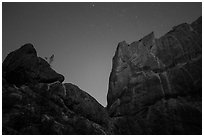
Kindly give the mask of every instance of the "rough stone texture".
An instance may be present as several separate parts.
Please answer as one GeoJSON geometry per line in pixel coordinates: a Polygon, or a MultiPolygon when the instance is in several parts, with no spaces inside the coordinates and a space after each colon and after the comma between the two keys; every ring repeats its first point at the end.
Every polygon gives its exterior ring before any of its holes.
{"type": "Polygon", "coordinates": [[[115,134],[202,134],[202,97],[202,35],[201,29],[202,27],[202,20],[201,17],[191,24],[184,23],[175,27],[169,32],[160,38],[156,39],[153,32],[138,41],[128,44],[124,41],[119,43],[114,57],[113,58],[113,66],[109,81],[109,87],[107,99],[108,101],[108,106],[107,106],[109,114],[114,120],[116,130],[115,134]]]}
{"type": "Polygon", "coordinates": [[[59,135],[68,134],[111,134],[111,131],[109,131],[108,120],[108,115],[104,107],[99,104],[95,99],[80,89],[76,86],[71,84],[63,84],[59,82],[56,82],[52,84],[40,83],[30,86],[23,85],[18,88],[14,86],[3,87],[3,113],[2,111],[3,134],[39,134],[43,135],[45,134],[50,135],[55,134],[59,135]]]}
{"type": "Polygon", "coordinates": [[[19,86],[23,84],[34,83],[38,82],[47,83],[51,83],[57,81],[63,82],[64,80],[64,76],[55,72],[45,60],[39,57],[37,57],[37,53],[32,44],[25,44],[20,48],[14,51],[9,54],[8,55],[4,61],[2,66],[3,70],[3,76],[8,82],[16,85],[19,86]]]}
{"type": "Polygon", "coordinates": [[[104,107],[100,104],[92,97],[87,93],[83,91],[76,86],[70,83],[66,83],[65,86],[67,92],[65,93],[67,94],[66,97],[67,97],[65,101],[65,102],[67,105],[68,106],[77,113],[81,113],[83,116],[88,118],[98,123],[105,125],[107,125],[109,121],[109,117],[107,112],[104,107]]]}
{"type": "Polygon", "coordinates": [[[63,84],[64,76],[61,75],[55,72],[45,60],[37,56],[36,50],[34,48],[32,44],[26,44],[17,50],[9,54],[3,62],[2,95],[2,126],[3,134],[46,134],[50,135],[55,134],[61,135],[66,134],[112,134],[112,122],[107,113],[106,109],[87,93],[76,86],[72,84],[68,83],[63,84]]]}
{"type": "Polygon", "coordinates": [[[128,44],[124,41],[119,43],[114,57],[112,70],[109,81],[108,100],[108,104],[106,109],[87,93],[71,83],[63,83],[64,77],[54,71],[46,61],[38,57],[33,45],[27,44],[7,56],[3,63],[2,92],[2,134],[29,134],[50,135],[55,134],[59,135],[66,134],[202,134],[202,36],[202,20],[201,17],[191,24],[182,24],[175,27],[169,32],[160,38],[156,39],[153,32],[138,41],[128,44]]]}

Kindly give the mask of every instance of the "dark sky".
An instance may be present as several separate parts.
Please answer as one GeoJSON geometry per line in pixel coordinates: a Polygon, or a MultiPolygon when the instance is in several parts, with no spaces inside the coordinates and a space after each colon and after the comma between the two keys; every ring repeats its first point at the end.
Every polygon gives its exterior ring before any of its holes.
{"type": "Polygon", "coordinates": [[[52,65],[55,70],[65,76],[65,82],[71,82],[87,92],[97,99],[102,105],[106,106],[106,98],[110,73],[112,65],[112,58],[116,49],[118,42],[125,40],[129,43],[138,40],[147,34],[154,31],[157,38],[169,31],[174,26],[185,22],[190,23],[202,15],[202,3],[118,3],[95,3],[90,3],[3,3],[3,12],[2,17],[3,21],[2,26],[3,31],[2,33],[3,39],[2,50],[3,60],[8,53],[18,48],[25,43],[33,43],[40,57],[48,57],[54,54],[55,58],[52,65]]]}

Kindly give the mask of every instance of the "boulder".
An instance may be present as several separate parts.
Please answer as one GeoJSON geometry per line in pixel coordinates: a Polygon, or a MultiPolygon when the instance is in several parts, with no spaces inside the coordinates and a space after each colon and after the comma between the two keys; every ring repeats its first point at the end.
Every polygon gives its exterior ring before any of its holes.
{"type": "Polygon", "coordinates": [[[73,84],[67,83],[63,84],[64,77],[53,70],[45,60],[37,56],[36,50],[34,48],[32,44],[26,44],[19,49],[12,52],[7,56],[3,63],[2,104],[3,111],[2,116],[3,134],[14,134],[47,135],[80,134],[112,134],[109,130],[110,121],[111,121],[105,108],[101,105],[92,97],[87,92],[83,91],[73,84]]]}
{"type": "Polygon", "coordinates": [[[43,83],[51,83],[57,81],[63,82],[64,80],[64,76],[55,72],[45,60],[37,56],[37,53],[35,49],[32,44],[25,44],[20,48],[14,51],[9,54],[8,55],[3,62],[2,68],[3,70],[3,76],[10,84],[14,84],[19,86],[24,84],[40,82],[43,83]]]}

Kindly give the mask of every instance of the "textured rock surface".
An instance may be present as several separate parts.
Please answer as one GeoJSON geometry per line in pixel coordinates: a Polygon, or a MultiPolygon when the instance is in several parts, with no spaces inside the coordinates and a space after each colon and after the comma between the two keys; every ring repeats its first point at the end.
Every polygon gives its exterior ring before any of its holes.
{"type": "Polygon", "coordinates": [[[47,83],[51,83],[57,81],[63,82],[64,80],[64,76],[55,72],[45,60],[39,57],[37,57],[37,53],[32,44],[25,44],[20,48],[12,52],[8,55],[4,61],[2,66],[3,70],[3,76],[8,82],[19,86],[23,84],[33,83],[40,82],[47,83]]]}
{"type": "Polygon", "coordinates": [[[19,49],[9,54],[3,63],[3,72],[2,101],[3,105],[2,120],[3,134],[77,134],[111,134],[112,124],[107,112],[106,109],[87,93],[76,86],[72,84],[68,83],[63,84],[64,76],[61,75],[55,72],[45,60],[37,56],[36,50],[34,48],[32,44],[26,44],[19,49]]]}
{"type": "Polygon", "coordinates": [[[65,102],[67,105],[69,107],[77,113],[81,113],[83,116],[88,118],[98,123],[105,125],[107,125],[109,121],[109,117],[107,112],[104,107],[100,104],[92,97],[88,94],[80,89],[76,86],[70,83],[66,83],[65,86],[67,92],[65,93],[67,94],[65,102]]]}
{"type": "Polygon", "coordinates": [[[160,38],[158,39],[154,38],[154,33],[151,33],[140,40],[129,44],[124,41],[119,43],[114,57],[112,70],[109,81],[109,87],[107,99],[108,99],[108,110],[109,114],[114,120],[116,127],[117,127],[116,134],[202,134],[202,97],[202,35],[201,31],[202,25],[202,21],[201,17],[191,24],[182,24],[175,27],[169,32],[160,38]]]}
{"type": "Polygon", "coordinates": [[[104,107],[99,104],[95,99],[80,89],[76,86],[71,84],[63,84],[59,82],[54,83],[50,84],[41,83],[30,86],[23,85],[18,88],[14,86],[3,86],[3,111],[2,116],[3,130],[3,134],[56,134],[60,135],[65,134],[112,134],[109,130],[109,126],[108,115],[104,107]]]}
{"type": "Polygon", "coordinates": [[[156,39],[153,32],[138,41],[128,44],[124,41],[119,43],[114,57],[112,70],[109,81],[109,87],[107,99],[109,105],[105,108],[87,93],[71,83],[63,83],[64,77],[54,71],[46,61],[38,57],[33,45],[27,44],[15,51],[10,53],[3,62],[2,93],[2,134],[56,134],[60,135],[65,134],[202,134],[202,37],[202,21],[201,17],[191,24],[182,24],[175,27],[169,32],[160,38],[156,39]]]}

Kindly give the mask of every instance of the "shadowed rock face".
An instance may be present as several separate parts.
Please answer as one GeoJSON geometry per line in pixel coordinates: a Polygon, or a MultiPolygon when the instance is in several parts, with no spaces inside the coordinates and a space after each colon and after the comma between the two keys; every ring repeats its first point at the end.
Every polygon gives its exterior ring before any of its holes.
{"type": "Polygon", "coordinates": [[[12,52],[8,55],[4,61],[2,66],[3,70],[3,77],[10,83],[18,85],[18,86],[24,84],[40,82],[45,83],[51,83],[57,81],[63,82],[64,80],[64,76],[55,72],[45,60],[39,57],[37,57],[37,53],[32,44],[25,44],[20,48],[12,52]]]}
{"type": "Polygon", "coordinates": [[[201,102],[202,88],[202,41],[201,30],[202,26],[201,17],[191,24],[182,24],[175,27],[169,32],[160,38],[156,39],[153,32],[138,41],[128,44],[124,41],[119,43],[114,57],[113,58],[113,66],[109,81],[109,87],[107,99],[108,101],[108,110],[109,114],[115,121],[115,125],[118,127],[117,134],[201,134],[202,120],[201,102]]]}
{"type": "Polygon", "coordinates": [[[76,86],[72,84],[68,83],[63,84],[64,76],[55,72],[45,60],[37,56],[36,50],[34,48],[32,44],[26,44],[17,50],[9,54],[3,62],[3,83],[2,92],[3,112],[2,114],[3,134],[52,134],[60,134],[58,135],[67,134],[112,134],[111,127],[111,121],[105,108],[87,93],[76,86]]]}
{"type": "Polygon", "coordinates": [[[201,17],[191,24],[182,24],[175,27],[169,32],[160,38],[156,39],[153,32],[138,41],[128,44],[124,41],[119,43],[114,57],[112,70],[109,81],[108,100],[108,105],[106,109],[87,93],[71,83],[62,83],[65,77],[56,73],[44,59],[38,57],[33,45],[27,44],[9,54],[6,58],[3,63],[2,92],[2,134],[29,134],[50,135],[55,134],[59,135],[72,134],[166,134],[202,134],[202,36],[202,21],[201,17]]]}
{"type": "Polygon", "coordinates": [[[104,107],[100,104],[91,96],[87,93],[83,91],[76,86],[70,83],[65,83],[66,93],[67,94],[66,97],[67,97],[65,101],[68,106],[76,112],[80,114],[80,113],[84,115],[86,117],[96,122],[104,125],[108,124],[109,120],[109,117],[107,112],[104,107]]]}
{"type": "Polygon", "coordinates": [[[17,88],[11,85],[6,87],[6,82],[4,79],[3,94],[3,106],[2,120],[3,126],[3,134],[28,134],[51,135],[55,134],[59,135],[68,134],[110,134],[108,123],[109,125],[108,115],[104,107],[99,104],[95,99],[85,92],[80,89],[76,86],[71,84],[63,84],[59,82],[51,83],[53,84],[40,83],[30,86],[22,85],[21,87],[17,88]]]}

